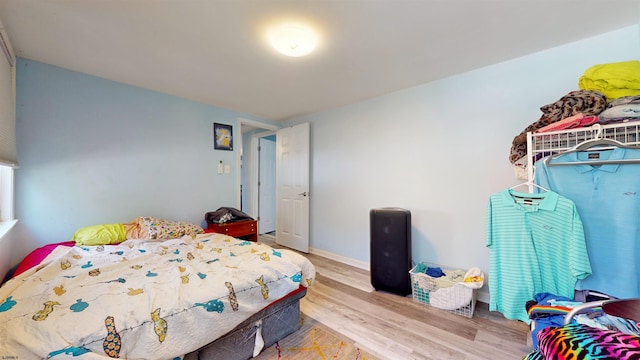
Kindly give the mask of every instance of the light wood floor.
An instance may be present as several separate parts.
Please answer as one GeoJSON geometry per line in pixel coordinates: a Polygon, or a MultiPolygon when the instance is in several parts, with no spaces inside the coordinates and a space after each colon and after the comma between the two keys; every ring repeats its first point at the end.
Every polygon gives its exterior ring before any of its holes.
{"type": "MultiPolygon", "coordinates": [[[[472,319],[415,302],[410,298],[373,290],[370,284],[370,275],[367,271],[312,254],[303,254],[315,265],[317,273],[316,281],[301,302],[301,312],[319,322],[352,341],[359,347],[382,359],[454,359],[458,360],[475,359],[507,360],[520,359],[532,350],[528,326],[522,322],[507,320],[500,313],[489,312],[487,304],[478,302],[472,319]]],[[[261,241],[278,248],[269,237],[261,237],[261,241]]]]}

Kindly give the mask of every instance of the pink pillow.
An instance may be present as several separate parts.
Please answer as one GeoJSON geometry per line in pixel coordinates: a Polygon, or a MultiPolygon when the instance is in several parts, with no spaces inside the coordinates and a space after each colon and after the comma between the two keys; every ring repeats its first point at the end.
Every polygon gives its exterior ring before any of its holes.
{"type": "Polygon", "coordinates": [[[17,267],[12,277],[15,277],[22,273],[39,264],[56,248],[59,246],[64,246],[71,247],[75,245],[75,241],[68,241],[52,244],[48,244],[34,250],[25,257],[22,261],[17,267]]]}

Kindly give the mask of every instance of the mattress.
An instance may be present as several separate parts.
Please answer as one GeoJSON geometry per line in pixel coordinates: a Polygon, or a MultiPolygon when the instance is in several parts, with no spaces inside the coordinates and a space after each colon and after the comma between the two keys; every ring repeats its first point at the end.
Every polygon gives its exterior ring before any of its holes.
{"type": "MultiPolygon", "coordinates": [[[[21,358],[61,358],[72,353],[86,359],[108,355],[108,339],[117,336],[115,356],[137,358],[141,357],[172,358],[197,355],[201,359],[247,359],[264,346],[268,346],[299,328],[299,299],[304,296],[315,275],[314,266],[299,254],[283,249],[274,249],[263,244],[245,241],[218,234],[202,234],[195,238],[187,237],[165,241],[128,241],[121,244],[96,247],[58,245],[40,264],[19,266],[15,277],[0,288],[0,347],[21,358]]],[[[42,254],[37,251],[24,261],[37,263],[42,254]]]]}

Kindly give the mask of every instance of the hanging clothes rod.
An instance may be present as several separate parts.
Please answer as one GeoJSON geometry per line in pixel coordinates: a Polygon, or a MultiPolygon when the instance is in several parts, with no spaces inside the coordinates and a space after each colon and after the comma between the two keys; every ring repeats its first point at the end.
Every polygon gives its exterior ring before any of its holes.
{"type": "Polygon", "coordinates": [[[557,163],[549,162],[545,158],[545,165],[549,167],[555,166],[572,165],[593,165],[618,164],[640,164],[640,159],[630,159],[608,160],[579,161],[571,162],[561,162],[557,163]]]}

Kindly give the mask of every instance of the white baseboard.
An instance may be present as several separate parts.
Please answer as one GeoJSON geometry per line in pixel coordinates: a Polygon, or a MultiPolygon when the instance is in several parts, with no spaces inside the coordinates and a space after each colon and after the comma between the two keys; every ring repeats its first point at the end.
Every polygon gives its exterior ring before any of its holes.
{"type": "Polygon", "coordinates": [[[482,302],[486,304],[489,304],[490,300],[488,291],[485,291],[479,290],[477,296],[477,301],[482,302]]]}
{"type": "Polygon", "coordinates": [[[310,248],[310,253],[316,255],[320,256],[339,262],[365,270],[370,271],[370,263],[346,257],[322,250],[313,248],[310,248]]]}

